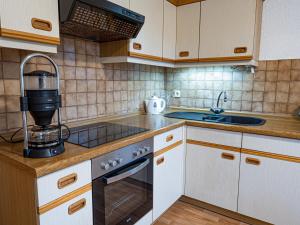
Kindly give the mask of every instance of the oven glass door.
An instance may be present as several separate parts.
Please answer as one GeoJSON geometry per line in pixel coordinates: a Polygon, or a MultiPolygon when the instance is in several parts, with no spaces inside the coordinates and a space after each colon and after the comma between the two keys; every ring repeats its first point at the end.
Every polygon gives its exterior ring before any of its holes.
{"type": "Polygon", "coordinates": [[[102,177],[93,180],[93,207],[94,225],[130,225],[134,224],[152,209],[153,205],[153,154],[148,155],[120,169],[102,177]]]}

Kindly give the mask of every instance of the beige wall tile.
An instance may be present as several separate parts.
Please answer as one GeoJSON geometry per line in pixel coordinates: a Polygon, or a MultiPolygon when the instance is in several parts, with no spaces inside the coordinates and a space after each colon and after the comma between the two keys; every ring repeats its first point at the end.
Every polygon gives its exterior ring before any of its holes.
{"type": "Polygon", "coordinates": [[[19,100],[20,102],[20,97],[18,96],[6,96],[6,112],[10,113],[11,112],[18,112],[20,111],[19,100]]]}
{"type": "Polygon", "coordinates": [[[298,69],[299,71],[300,67],[300,59],[295,59],[293,60],[292,61],[292,69],[298,69]]]}
{"type": "Polygon", "coordinates": [[[293,93],[298,93],[299,95],[300,91],[300,81],[293,81],[295,82],[291,82],[290,87],[290,92],[293,93]]]}
{"type": "Polygon", "coordinates": [[[6,104],[5,97],[4,96],[0,96],[0,113],[5,113],[7,111],[6,108],[6,104]]]}
{"type": "Polygon", "coordinates": [[[275,104],[273,103],[264,102],[263,105],[263,112],[268,113],[273,113],[275,110],[275,104]]]}
{"type": "Polygon", "coordinates": [[[286,113],[287,111],[287,104],[285,103],[276,103],[275,106],[275,113],[286,113]]]}
{"type": "Polygon", "coordinates": [[[1,49],[2,53],[2,60],[8,62],[20,62],[21,57],[20,56],[20,51],[16,49],[8,48],[3,48],[1,49]]]}
{"type": "Polygon", "coordinates": [[[78,93],[87,92],[88,88],[87,90],[87,84],[88,86],[87,81],[88,80],[78,80],[76,81],[77,83],[77,91],[78,93]]]}
{"type": "Polygon", "coordinates": [[[72,80],[76,78],[76,74],[75,69],[77,68],[70,66],[64,66],[64,78],[67,80],[72,80]]]}
{"type": "Polygon", "coordinates": [[[74,120],[78,118],[77,115],[77,108],[76,106],[72,106],[70,107],[66,107],[66,116],[67,120],[74,120]]]}
{"type": "Polygon", "coordinates": [[[266,81],[272,81],[270,82],[274,81],[277,81],[278,79],[278,72],[276,71],[267,71],[266,74],[266,81]]]}
{"type": "Polygon", "coordinates": [[[77,107],[78,113],[78,118],[87,118],[88,117],[87,108],[88,108],[87,105],[81,105],[77,107]]]}
{"type": "Polygon", "coordinates": [[[253,102],[252,107],[252,111],[255,112],[262,112],[263,110],[263,103],[261,102],[253,102]]]}
{"type": "Polygon", "coordinates": [[[63,48],[64,52],[71,53],[75,53],[75,40],[72,38],[68,38],[64,37],[63,40],[63,48]]]}
{"type": "Polygon", "coordinates": [[[5,95],[20,95],[20,84],[19,80],[4,80],[4,83],[5,95]]]}
{"type": "Polygon", "coordinates": [[[278,65],[279,65],[278,61],[274,60],[272,61],[267,61],[267,70],[269,71],[274,70],[278,70],[278,65]]]}
{"type": "Polygon", "coordinates": [[[88,104],[88,100],[87,93],[77,93],[76,97],[77,95],[77,104],[81,106],[83,105],[87,105],[88,104]]]}
{"type": "Polygon", "coordinates": [[[93,118],[97,116],[97,105],[96,104],[94,105],[88,105],[88,116],[89,118],[93,118]]]}
{"type": "Polygon", "coordinates": [[[86,42],[87,41],[78,39],[76,40],[75,41],[75,50],[77,54],[84,54],[85,56],[86,52],[86,42]]]}
{"type": "Polygon", "coordinates": [[[4,81],[0,79],[0,96],[5,94],[4,85],[4,81]]]}
{"type": "Polygon", "coordinates": [[[88,103],[89,105],[93,104],[96,105],[97,101],[97,96],[96,92],[94,93],[88,93],[87,96],[88,103]]]}
{"type": "Polygon", "coordinates": [[[289,70],[291,69],[292,61],[290,60],[279,60],[278,70],[280,71],[289,70]]]}
{"type": "Polygon", "coordinates": [[[76,64],[75,58],[75,54],[73,53],[64,53],[64,65],[69,66],[75,66],[76,64]]]}
{"type": "Polygon", "coordinates": [[[6,114],[0,114],[0,132],[5,132],[7,129],[7,127],[6,114]]]}
{"type": "Polygon", "coordinates": [[[19,63],[11,62],[3,62],[3,78],[6,79],[19,79],[20,75],[20,65],[19,63]]]}
{"type": "Polygon", "coordinates": [[[84,67],[76,67],[76,73],[75,71],[76,75],[76,79],[79,80],[85,79],[87,78],[86,73],[86,68],[84,67]]]}
{"type": "Polygon", "coordinates": [[[279,103],[286,103],[288,102],[289,94],[286,92],[277,92],[276,95],[276,102],[279,103]]]}
{"type": "Polygon", "coordinates": [[[291,80],[294,81],[300,81],[300,70],[292,70],[291,73],[291,80]]]}
{"type": "Polygon", "coordinates": [[[286,70],[282,71],[278,71],[278,80],[281,81],[290,81],[291,77],[291,71],[289,70],[286,70]]]}
{"type": "Polygon", "coordinates": [[[82,67],[86,67],[86,55],[82,54],[76,54],[75,59],[76,57],[76,66],[82,67]]]}
{"type": "Polygon", "coordinates": [[[66,80],[65,83],[66,93],[75,93],[77,90],[76,80],[66,80]]]}

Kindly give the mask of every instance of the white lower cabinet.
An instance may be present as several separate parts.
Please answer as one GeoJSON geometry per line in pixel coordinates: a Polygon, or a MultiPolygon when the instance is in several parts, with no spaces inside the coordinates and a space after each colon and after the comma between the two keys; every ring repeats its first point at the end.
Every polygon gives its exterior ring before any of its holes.
{"type": "Polygon", "coordinates": [[[174,203],[180,198],[183,193],[184,181],[183,177],[184,171],[184,160],[185,162],[184,145],[182,144],[154,158],[154,174],[153,211],[153,222],[160,216],[174,203]]]}
{"type": "Polygon", "coordinates": [[[299,209],[300,195],[300,164],[280,160],[261,157],[244,154],[242,154],[240,187],[238,212],[245,215],[278,225],[299,225],[300,223],[299,209]],[[251,161],[247,163],[248,159],[261,163],[258,165],[251,164],[251,161]]]}
{"type": "Polygon", "coordinates": [[[186,171],[186,180],[185,195],[192,198],[214,205],[233,211],[237,211],[238,188],[239,176],[240,153],[222,150],[220,149],[191,144],[187,144],[186,171]]]}
{"type": "Polygon", "coordinates": [[[85,193],[72,199],[65,203],[64,203],[53,209],[40,215],[40,225],[93,225],[92,202],[92,190],[85,193]]]}

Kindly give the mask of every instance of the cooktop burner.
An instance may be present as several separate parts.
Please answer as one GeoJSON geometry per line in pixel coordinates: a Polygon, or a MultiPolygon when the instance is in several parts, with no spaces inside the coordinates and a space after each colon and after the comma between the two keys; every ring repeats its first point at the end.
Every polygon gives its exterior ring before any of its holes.
{"type": "Polygon", "coordinates": [[[70,136],[67,141],[67,142],[78,145],[88,148],[92,148],[104,144],[123,138],[147,131],[147,129],[136,127],[117,124],[109,123],[94,123],[96,124],[91,124],[73,128],[70,128],[70,136]]]}

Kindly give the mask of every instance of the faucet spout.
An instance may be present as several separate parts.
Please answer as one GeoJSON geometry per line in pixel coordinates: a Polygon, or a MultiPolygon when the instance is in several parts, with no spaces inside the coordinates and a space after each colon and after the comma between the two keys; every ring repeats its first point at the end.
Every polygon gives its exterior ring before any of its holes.
{"type": "Polygon", "coordinates": [[[224,109],[220,107],[219,106],[221,97],[224,93],[224,97],[223,101],[226,102],[227,102],[228,98],[227,96],[227,92],[225,91],[221,91],[218,97],[217,102],[217,106],[215,107],[211,107],[210,111],[216,114],[220,114],[224,112],[224,109]]]}

